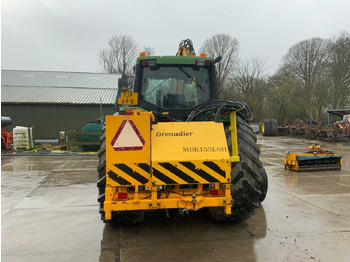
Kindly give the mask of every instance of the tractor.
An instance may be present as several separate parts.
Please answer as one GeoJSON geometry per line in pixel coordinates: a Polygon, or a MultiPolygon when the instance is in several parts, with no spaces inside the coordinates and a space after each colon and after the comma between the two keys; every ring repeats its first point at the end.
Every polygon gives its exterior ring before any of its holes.
{"type": "Polygon", "coordinates": [[[143,52],[137,57],[134,69],[135,74],[132,91],[125,79],[118,79],[117,111],[112,115],[107,115],[100,140],[98,175],[98,194],[99,210],[102,221],[120,224],[135,224],[143,221],[145,212],[151,210],[176,210],[183,213],[206,208],[212,219],[219,221],[232,221],[237,222],[251,217],[267,195],[268,179],[259,157],[260,149],[256,143],[257,139],[249,124],[253,117],[252,111],[246,103],[219,100],[215,66],[222,58],[211,58],[202,53],[196,57],[192,42],[188,39],[180,42],[176,56],[148,56],[143,52]]]}

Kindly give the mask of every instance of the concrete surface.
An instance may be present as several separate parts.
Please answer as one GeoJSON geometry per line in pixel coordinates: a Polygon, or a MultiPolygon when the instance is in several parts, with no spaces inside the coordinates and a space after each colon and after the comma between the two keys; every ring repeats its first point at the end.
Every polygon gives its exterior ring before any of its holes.
{"type": "Polygon", "coordinates": [[[187,217],[167,219],[164,211],[146,213],[144,224],[132,227],[117,227],[102,224],[98,215],[96,179],[97,156],[42,156],[2,157],[1,189],[2,201],[1,213],[2,225],[2,261],[168,261],[349,261],[350,253],[350,144],[324,144],[327,149],[343,153],[343,168],[339,171],[323,171],[304,173],[299,173],[283,170],[283,160],[286,152],[304,152],[311,141],[285,137],[259,137],[258,141],[262,150],[261,157],[269,177],[269,189],[267,197],[253,218],[239,223],[216,223],[210,220],[205,210],[190,213],[187,217]]]}

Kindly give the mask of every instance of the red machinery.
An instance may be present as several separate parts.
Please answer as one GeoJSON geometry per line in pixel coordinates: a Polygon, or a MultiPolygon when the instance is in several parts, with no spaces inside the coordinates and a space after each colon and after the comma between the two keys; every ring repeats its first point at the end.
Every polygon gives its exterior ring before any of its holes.
{"type": "Polygon", "coordinates": [[[5,148],[8,149],[12,147],[13,139],[13,133],[7,131],[6,126],[8,126],[12,124],[12,119],[9,117],[3,117],[2,115],[1,120],[1,148],[5,148]]]}

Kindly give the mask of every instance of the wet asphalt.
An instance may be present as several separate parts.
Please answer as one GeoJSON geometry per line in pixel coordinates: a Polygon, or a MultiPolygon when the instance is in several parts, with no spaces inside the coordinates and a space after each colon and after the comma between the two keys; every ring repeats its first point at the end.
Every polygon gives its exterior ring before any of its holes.
{"type": "Polygon", "coordinates": [[[138,261],[350,261],[350,143],[322,144],[329,150],[343,153],[343,168],[339,171],[317,171],[300,173],[284,170],[283,161],[286,151],[304,153],[308,145],[314,141],[288,137],[263,137],[258,135],[258,143],[261,147],[261,159],[268,173],[269,179],[269,189],[267,197],[251,219],[238,223],[216,223],[211,220],[205,210],[191,212],[188,216],[167,218],[164,211],[147,212],[143,224],[131,227],[116,227],[102,222],[98,213],[96,179],[96,168],[98,161],[96,156],[21,156],[12,157],[2,156],[1,161],[1,219],[2,225],[1,248],[2,261],[138,261]]]}

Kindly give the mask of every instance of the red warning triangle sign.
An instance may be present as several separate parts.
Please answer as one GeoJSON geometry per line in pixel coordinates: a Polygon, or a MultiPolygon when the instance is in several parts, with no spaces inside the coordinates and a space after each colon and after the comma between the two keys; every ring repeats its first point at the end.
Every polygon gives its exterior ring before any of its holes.
{"type": "Polygon", "coordinates": [[[118,130],[114,136],[111,142],[111,144],[115,151],[125,151],[138,150],[142,150],[145,144],[145,140],[144,139],[132,120],[123,120],[118,130]]]}

